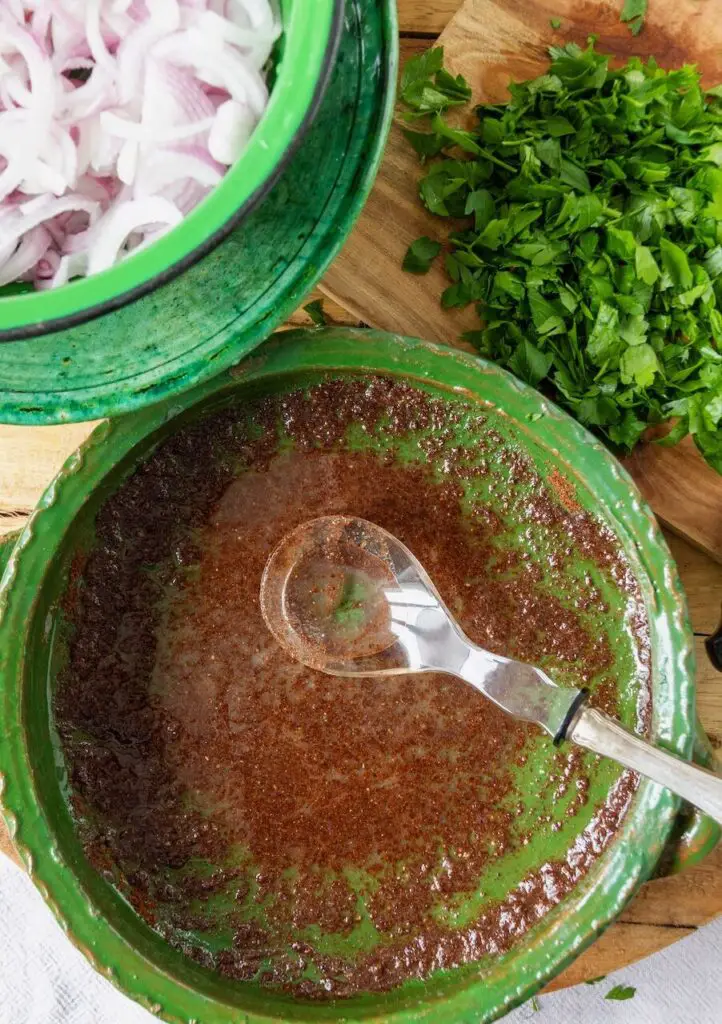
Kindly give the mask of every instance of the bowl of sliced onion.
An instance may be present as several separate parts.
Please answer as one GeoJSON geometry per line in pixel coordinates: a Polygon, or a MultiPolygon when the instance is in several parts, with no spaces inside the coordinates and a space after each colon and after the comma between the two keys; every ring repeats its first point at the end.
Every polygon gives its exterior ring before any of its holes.
{"type": "Polygon", "coordinates": [[[181,273],[215,247],[269,192],[314,119],[331,73],[342,28],[344,0],[3,0],[0,12],[0,341],[26,339],[71,327],[132,302],[181,273]]]}

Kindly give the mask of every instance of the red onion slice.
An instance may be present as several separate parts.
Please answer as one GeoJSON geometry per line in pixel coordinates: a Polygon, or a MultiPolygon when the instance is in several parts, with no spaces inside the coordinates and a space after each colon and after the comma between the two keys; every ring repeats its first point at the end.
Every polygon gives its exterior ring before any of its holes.
{"type": "Polygon", "coordinates": [[[32,280],[37,288],[58,287],[78,276],[100,272],[174,228],[210,191],[242,153],[269,102],[264,67],[282,30],[276,0],[0,0],[0,286],[16,280],[32,280]]]}
{"type": "Polygon", "coordinates": [[[115,205],[108,211],[94,227],[88,255],[88,275],[98,273],[113,266],[130,235],[136,232],[143,233],[148,230],[157,231],[159,225],[171,228],[182,222],[183,216],[174,204],[163,198],[154,197],[147,199],[133,200],[115,205]]]}

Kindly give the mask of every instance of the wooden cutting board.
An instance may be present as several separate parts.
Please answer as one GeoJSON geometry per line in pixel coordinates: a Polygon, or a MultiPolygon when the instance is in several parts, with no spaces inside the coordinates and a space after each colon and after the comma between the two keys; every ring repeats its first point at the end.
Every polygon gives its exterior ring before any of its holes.
{"type": "MultiPolygon", "coordinates": [[[[537,76],[548,66],[548,45],[572,40],[584,45],[591,32],[599,37],[598,47],[625,60],[631,55],[655,56],[664,67],[697,62],[708,85],[722,83],[722,4],[717,0],[650,0],[645,30],[636,38],[619,19],[622,0],[466,0],[440,35],[449,68],[469,79],[476,102],[500,102],[507,98],[507,83],[537,76]],[[551,28],[551,18],[562,20],[559,30],[551,28]]],[[[396,124],[392,132],[379,178],[365,211],[351,239],[325,279],[321,289],[367,324],[395,332],[458,345],[459,334],[478,323],[474,310],[443,311],[438,298],[448,284],[438,264],[427,277],[405,274],[400,267],[408,245],[421,235],[444,238],[445,223],[427,213],[418,199],[416,184],[421,172],[416,157],[396,124]]],[[[658,516],[672,529],[722,562],[722,477],[705,465],[690,439],[677,449],[664,449],[652,444],[642,446],[626,464],[658,516]]]]}

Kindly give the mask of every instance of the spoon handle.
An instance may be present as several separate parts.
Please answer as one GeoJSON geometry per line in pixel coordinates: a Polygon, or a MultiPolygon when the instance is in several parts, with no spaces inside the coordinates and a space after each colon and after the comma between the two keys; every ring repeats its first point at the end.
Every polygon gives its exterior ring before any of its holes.
{"type": "Polygon", "coordinates": [[[667,788],[722,824],[722,777],[679,758],[652,745],[628,731],[614,720],[592,708],[584,707],[573,722],[567,733],[567,739],[595,753],[609,757],[653,781],[667,788]]]}

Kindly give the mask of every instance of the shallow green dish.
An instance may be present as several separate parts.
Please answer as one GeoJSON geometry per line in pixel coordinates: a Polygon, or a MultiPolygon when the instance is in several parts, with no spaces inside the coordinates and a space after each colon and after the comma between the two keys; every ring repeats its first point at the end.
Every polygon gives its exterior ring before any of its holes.
{"type": "Polygon", "coordinates": [[[315,117],[331,74],[342,29],[344,0],[280,0],[284,32],[276,52],[274,83],[268,108],[243,154],[214,191],[174,230],[154,244],[107,271],[56,290],[22,295],[4,295],[0,288],[0,341],[15,338],[28,338],[71,327],[131,302],[180,273],[212,249],[266,194],[315,117]]]}
{"type": "MultiPolygon", "coordinates": [[[[36,425],[98,418],[128,412],[179,393],[228,367],[256,347],[295,310],[341,248],[361,210],[376,175],[393,113],[398,49],[395,8],[392,0],[346,0],[343,30],[332,73],[321,108],[302,144],[271,191],[211,253],[181,274],[135,302],[94,321],[27,340],[0,344],[0,422],[36,425]]],[[[0,342],[4,331],[0,312],[0,342]]]]}
{"type": "MultiPolygon", "coordinates": [[[[252,985],[233,984],[207,972],[167,946],[87,863],[66,806],[52,744],[48,702],[51,662],[58,608],[70,559],[100,504],[124,477],[183,422],[260,390],[283,388],[322,373],[380,372],[396,375],[498,407],[546,463],[569,478],[615,532],[641,582],[651,624],[654,707],[652,733],[655,740],[682,755],[691,756],[694,738],[694,657],[684,598],[676,569],[651,512],[617,462],[574,421],[506,373],[473,357],[429,344],[370,332],[330,331],[286,333],[269,343],[257,356],[183,396],[118,421],[104,423],[69,461],[45,494],[12,553],[0,585],[0,731],[7,739],[0,747],[0,776],[4,781],[3,803],[13,839],[34,881],[74,941],[107,978],[166,1020],[218,1024],[234,1021],[391,1021],[400,1024],[422,1021],[467,1024],[491,1021],[526,999],[577,956],[608,925],[655,869],[678,823],[679,801],[668,792],[643,781],[614,840],[573,892],[523,937],[510,953],[475,967],[439,973],[425,983],[412,983],[394,991],[332,1005],[300,1003],[252,985]]],[[[714,845],[719,833],[699,819],[686,853],[698,856],[714,845]]]]}

